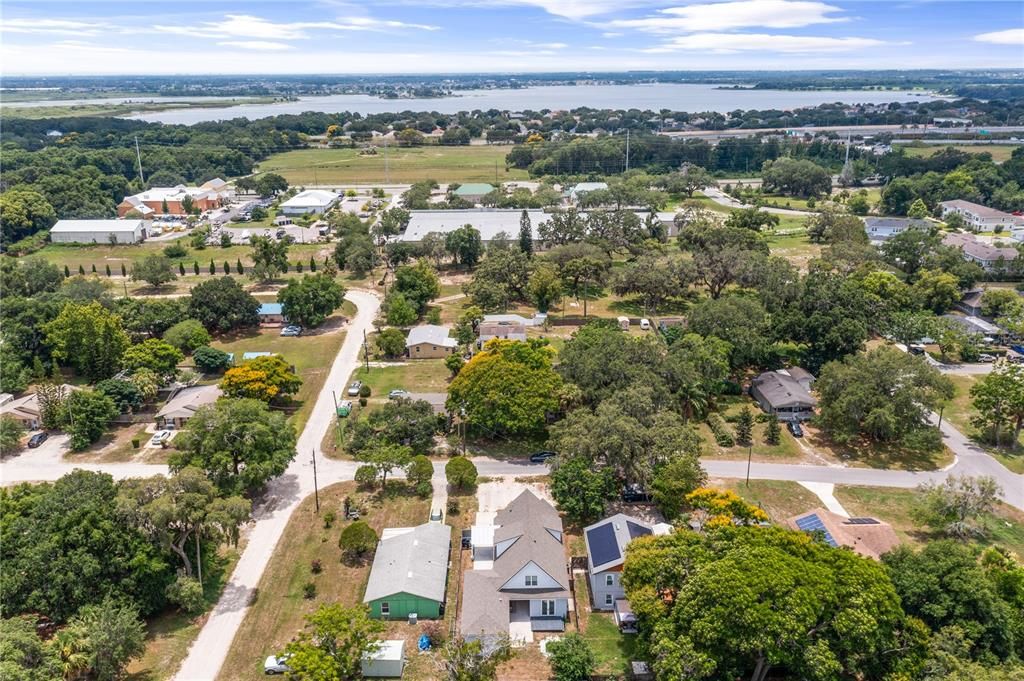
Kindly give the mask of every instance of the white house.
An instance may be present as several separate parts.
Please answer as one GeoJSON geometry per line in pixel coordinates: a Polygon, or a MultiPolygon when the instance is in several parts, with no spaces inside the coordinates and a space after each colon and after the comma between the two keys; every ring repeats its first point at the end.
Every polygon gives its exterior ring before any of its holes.
{"type": "Polygon", "coordinates": [[[125,244],[139,243],[147,237],[147,222],[140,219],[68,219],[59,221],[50,229],[50,240],[55,243],[87,243],[108,244],[112,243],[125,244]]]}
{"type": "Polygon", "coordinates": [[[928,221],[921,219],[890,217],[864,217],[865,230],[871,242],[879,242],[888,240],[894,236],[910,229],[915,229],[927,232],[931,226],[928,221]]]}
{"type": "Polygon", "coordinates": [[[965,260],[977,263],[986,271],[992,271],[1006,266],[1020,255],[1018,250],[1012,247],[996,245],[994,242],[980,241],[974,234],[953,232],[946,234],[943,238],[943,244],[949,246],[960,249],[965,260]]]}
{"type": "Polygon", "coordinates": [[[301,192],[280,204],[280,212],[287,215],[322,214],[331,208],[340,199],[337,194],[329,191],[312,189],[301,192]]]}
{"type": "Polygon", "coordinates": [[[590,580],[593,608],[597,610],[613,610],[616,601],[626,597],[621,581],[622,569],[625,560],[626,548],[632,540],[642,536],[668,534],[671,530],[671,526],[663,523],[653,525],[639,519],[620,513],[600,521],[583,529],[588,559],[588,575],[590,580]]]}
{"type": "Polygon", "coordinates": [[[956,214],[962,217],[966,226],[973,230],[982,232],[1005,231],[1009,232],[1013,227],[1024,225],[1024,218],[982,205],[962,200],[953,200],[940,203],[943,218],[956,214]]]}
{"type": "Polygon", "coordinates": [[[564,632],[570,594],[561,517],[552,506],[526,489],[504,508],[496,512],[492,523],[474,526],[471,531],[473,569],[464,571],[461,622],[461,633],[466,639],[487,641],[502,635],[526,642],[532,641],[534,632],[564,632]]]}

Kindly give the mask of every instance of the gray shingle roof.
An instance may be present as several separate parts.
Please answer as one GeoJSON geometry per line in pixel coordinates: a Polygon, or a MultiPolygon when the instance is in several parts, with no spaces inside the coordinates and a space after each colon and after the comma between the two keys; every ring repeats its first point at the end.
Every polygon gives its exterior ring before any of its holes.
{"type": "Polygon", "coordinates": [[[377,548],[363,602],[366,603],[398,593],[406,593],[444,603],[451,534],[450,526],[440,523],[426,523],[412,528],[408,528],[380,541],[377,548]]]}
{"type": "Polygon", "coordinates": [[[761,374],[754,379],[753,386],[774,408],[779,408],[799,405],[816,406],[816,400],[801,384],[797,379],[790,375],[776,371],[769,371],[761,374]]]}

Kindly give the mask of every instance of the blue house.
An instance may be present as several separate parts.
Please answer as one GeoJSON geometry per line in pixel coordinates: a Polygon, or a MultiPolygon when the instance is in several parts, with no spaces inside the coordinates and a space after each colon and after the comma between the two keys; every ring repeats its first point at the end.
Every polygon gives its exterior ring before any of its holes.
{"type": "Polygon", "coordinates": [[[283,307],[281,303],[262,303],[258,311],[259,320],[261,325],[267,326],[271,326],[283,324],[285,320],[283,313],[283,307]]]}

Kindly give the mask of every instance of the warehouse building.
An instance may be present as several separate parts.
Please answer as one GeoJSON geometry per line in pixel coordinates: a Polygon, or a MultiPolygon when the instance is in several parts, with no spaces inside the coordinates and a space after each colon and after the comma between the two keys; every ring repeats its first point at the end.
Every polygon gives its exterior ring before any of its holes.
{"type": "Polygon", "coordinates": [[[323,214],[338,202],[339,196],[333,192],[322,190],[306,190],[283,202],[280,206],[280,213],[288,215],[323,214]]]}
{"type": "Polygon", "coordinates": [[[71,220],[59,220],[50,231],[50,240],[55,243],[63,243],[130,244],[142,242],[147,236],[147,222],[139,219],[73,219],[71,220]]]}

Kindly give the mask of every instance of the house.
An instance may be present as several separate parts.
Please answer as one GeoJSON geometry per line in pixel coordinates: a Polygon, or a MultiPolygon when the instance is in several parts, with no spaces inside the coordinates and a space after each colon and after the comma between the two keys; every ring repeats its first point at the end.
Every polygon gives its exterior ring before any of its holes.
{"type": "Polygon", "coordinates": [[[1024,225],[1024,218],[992,208],[964,200],[953,200],[939,203],[943,219],[955,214],[961,215],[966,226],[974,231],[985,232],[993,232],[1010,231],[1013,227],[1024,225]]]}
{"type": "Polygon", "coordinates": [[[810,373],[799,367],[765,372],[753,379],[749,392],[765,413],[774,414],[782,421],[799,421],[810,419],[814,414],[813,410],[817,402],[809,391],[815,379],[810,373]]]}
{"type": "Polygon", "coordinates": [[[825,542],[833,547],[844,546],[863,556],[877,560],[881,556],[899,545],[900,541],[891,525],[871,517],[862,517],[848,518],[822,508],[818,508],[791,518],[786,522],[792,529],[808,532],[821,532],[825,542]]]}
{"type": "Polygon", "coordinates": [[[536,312],[533,317],[529,318],[516,314],[485,314],[481,323],[516,324],[526,327],[537,326],[543,326],[547,318],[547,313],[536,312]]]}
{"type": "Polygon", "coordinates": [[[639,519],[620,513],[584,528],[584,536],[588,560],[588,575],[590,582],[593,609],[599,610],[614,610],[616,600],[625,599],[625,593],[621,583],[622,567],[625,561],[626,547],[634,538],[656,534],[668,534],[671,530],[671,526],[666,524],[653,525],[639,519]]]}
{"type": "Polygon", "coordinates": [[[406,661],[405,652],[405,640],[386,640],[378,642],[378,646],[372,652],[368,652],[363,655],[361,661],[361,675],[365,678],[400,678],[403,674],[406,661]]]}
{"type": "Polygon", "coordinates": [[[965,316],[950,314],[946,314],[941,317],[950,321],[958,326],[965,332],[972,335],[999,338],[1006,333],[998,326],[976,316],[965,316]]]}
{"type": "MultiPolygon", "coordinates": [[[[6,415],[12,417],[20,423],[28,430],[36,430],[42,427],[41,416],[41,410],[36,393],[31,393],[15,399],[9,393],[4,393],[4,398],[0,406],[0,415],[6,415]]],[[[63,384],[62,388],[65,395],[78,388],[69,384],[63,384]]]]}
{"type": "Polygon", "coordinates": [[[371,617],[386,620],[391,619],[404,620],[414,613],[418,618],[435,619],[443,616],[450,549],[451,526],[436,522],[430,522],[414,527],[384,529],[376,551],[363,601],[370,609],[371,617]]]}
{"type": "Polygon", "coordinates": [[[960,300],[955,306],[959,310],[970,316],[980,316],[983,305],[982,300],[985,290],[983,289],[974,289],[964,293],[960,300]]]}
{"type": "Polygon", "coordinates": [[[1016,248],[1001,246],[988,242],[979,241],[974,235],[966,233],[948,233],[943,238],[943,244],[961,249],[964,259],[978,264],[986,271],[1001,269],[1018,257],[1019,253],[1016,248]]]}
{"type": "Polygon", "coordinates": [[[117,208],[118,216],[125,217],[128,213],[133,212],[144,218],[150,218],[156,215],[184,215],[188,213],[185,209],[186,197],[190,197],[193,210],[204,212],[221,206],[234,194],[225,182],[218,177],[198,187],[182,185],[171,187],[156,187],[124,198],[117,208]]]}
{"type": "Polygon", "coordinates": [[[485,195],[495,191],[495,187],[487,183],[468,183],[460,185],[453,193],[457,197],[471,203],[476,204],[480,202],[485,195]]]}
{"type": "Polygon", "coordinates": [[[878,242],[885,241],[909,229],[916,229],[928,232],[932,225],[926,220],[920,219],[889,217],[864,217],[865,230],[871,242],[878,242]]]}
{"type": "Polygon", "coordinates": [[[516,640],[532,641],[533,632],[562,632],[568,614],[569,582],[561,518],[551,505],[526,490],[496,514],[491,524],[476,525],[471,530],[473,569],[464,571],[460,630],[465,639],[488,641],[505,634],[516,640]]]}
{"type": "Polygon", "coordinates": [[[477,328],[478,338],[477,344],[480,348],[488,341],[495,338],[506,340],[523,341],[527,340],[526,325],[520,322],[508,321],[481,321],[477,328]]]}
{"type": "Polygon", "coordinates": [[[329,191],[312,189],[301,192],[280,204],[278,212],[288,215],[323,214],[333,206],[339,199],[339,195],[329,191]]]}
{"type": "Polygon", "coordinates": [[[589,192],[604,190],[608,190],[608,184],[604,182],[583,182],[577,184],[563,192],[563,195],[570,204],[576,204],[583,195],[589,192]]]}
{"type": "Polygon", "coordinates": [[[259,322],[261,326],[275,326],[283,324],[286,320],[283,314],[283,305],[280,303],[262,303],[258,311],[259,322]]]}
{"type": "Polygon", "coordinates": [[[141,219],[69,219],[58,220],[50,230],[50,240],[55,243],[93,243],[106,245],[111,243],[126,244],[139,243],[147,238],[147,222],[141,219]]]}
{"type": "MultiPolygon", "coordinates": [[[[519,233],[522,210],[514,209],[465,209],[463,210],[422,210],[410,211],[410,220],[404,232],[398,236],[398,240],[415,244],[420,243],[427,234],[434,233],[445,235],[469,223],[480,232],[482,242],[489,244],[501,235],[510,240],[515,240],[519,233]]],[[[542,246],[538,231],[539,224],[549,219],[549,214],[539,210],[528,210],[534,244],[538,250],[542,246]]]]}
{"type": "Polygon", "coordinates": [[[421,325],[410,329],[406,344],[408,358],[419,358],[424,359],[443,358],[453,353],[458,345],[458,341],[448,336],[450,327],[434,325],[421,325]]]}
{"type": "Polygon", "coordinates": [[[180,429],[201,407],[212,404],[220,398],[222,393],[218,385],[196,385],[183,388],[172,394],[166,403],[157,413],[155,418],[157,427],[161,429],[180,429]]]}

